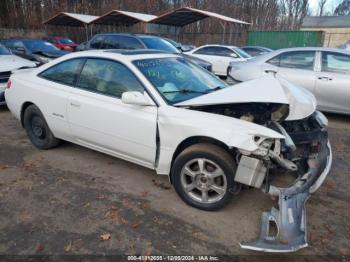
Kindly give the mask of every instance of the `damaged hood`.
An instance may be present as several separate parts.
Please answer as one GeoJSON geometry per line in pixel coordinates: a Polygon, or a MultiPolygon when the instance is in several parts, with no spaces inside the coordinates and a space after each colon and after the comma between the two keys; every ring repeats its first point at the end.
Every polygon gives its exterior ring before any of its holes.
{"type": "Polygon", "coordinates": [[[316,109],[316,100],[312,93],[305,89],[294,85],[283,78],[279,76],[274,76],[270,75],[265,77],[249,81],[225,88],[224,89],[195,98],[176,104],[176,106],[202,106],[211,105],[228,104],[251,103],[268,103],[285,104],[289,105],[289,114],[286,120],[296,120],[305,118],[312,114],[316,109]]]}

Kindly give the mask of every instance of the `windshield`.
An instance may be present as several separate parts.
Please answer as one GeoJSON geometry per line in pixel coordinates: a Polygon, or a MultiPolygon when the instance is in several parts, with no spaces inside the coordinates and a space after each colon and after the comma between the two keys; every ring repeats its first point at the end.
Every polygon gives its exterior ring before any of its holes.
{"type": "Polygon", "coordinates": [[[206,70],[196,65],[181,57],[176,57],[172,58],[162,58],[138,60],[134,61],[134,64],[171,105],[181,102],[227,87],[227,84],[219,79],[214,75],[210,73],[206,70]]]}
{"type": "Polygon", "coordinates": [[[160,50],[172,53],[180,53],[178,49],[176,48],[171,44],[165,40],[160,38],[152,37],[141,37],[142,40],[147,47],[147,48],[152,49],[160,50]]]}
{"type": "Polygon", "coordinates": [[[167,41],[175,47],[178,48],[182,47],[181,46],[181,44],[177,42],[173,41],[175,40],[170,39],[166,38],[168,39],[164,39],[167,41]]]}
{"type": "Polygon", "coordinates": [[[26,48],[33,52],[41,52],[39,51],[47,52],[51,52],[58,51],[59,49],[55,47],[55,46],[48,42],[42,41],[31,40],[29,41],[23,41],[24,44],[26,48]]]}
{"type": "Polygon", "coordinates": [[[11,53],[9,50],[0,44],[0,55],[10,55],[11,53]]]}
{"type": "Polygon", "coordinates": [[[242,58],[246,58],[247,59],[252,57],[242,49],[240,48],[234,48],[234,49],[238,54],[239,52],[239,54],[242,58]]]}
{"type": "Polygon", "coordinates": [[[59,42],[65,44],[72,44],[73,42],[73,41],[67,38],[63,38],[59,39],[59,42]]]}

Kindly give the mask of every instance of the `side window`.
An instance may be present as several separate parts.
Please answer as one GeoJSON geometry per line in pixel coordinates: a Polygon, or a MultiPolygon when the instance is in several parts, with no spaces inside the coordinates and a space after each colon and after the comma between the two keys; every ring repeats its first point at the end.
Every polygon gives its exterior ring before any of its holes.
{"type": "Polygon", "coordinates": [[[272,65],[277,66],[279,67],[280,65],[280,59],[281,55],[278,55],[274,57],[267,61],[265,62],[272,65]]]}
{"type": "MultiPolygon", "coordinates": [[[[215,55],[222,56],[229,56],[234,53],[235,53],[233,50],[223,47],[214,47],[214,50],[213,50],[215,54],[215,55]]],[[[237,56],[238,58],[239,56],[237,54],[236,54],[237,56]]]]}
{"type": "Polygon", "coordinates": [[[101,59],[88,59],[84,66],[79,78],[78,87],[83,89],[108,95],[120,98],[124,92],[131,91],[136,91],[143,92],[144,88],[143,87],[133,73],[125,66],[117,62],[101,59]]]}
{"type": "Polygon", "coordinates": [[[211,55],[215,53],[213,47],[204,47],[194,52],[194,54],[198,54],[211,55]]]}
{"type": "Polygon", "coordinates": [[[119,36],[108,35],[104,37],[104,41],[103,39],[100,46],[100,49],[120,49],[120,41],[119,36]]]}
{"type": "Polygon", "coordinates": [[[262,51],[257,50],[259,49],[249,48],[244,48],[243,50],[249,54],[253,56],[257,55],[262,51]]]}
{"type": "Polygon", "coordinates": [[[59,64],[53,66],[43,72],[39,74],[39,76],[48,80],[56,82],[67,85],[74,85],[74,84],[77,74],[82,62],[85,61],[82,59],[75,59],[67,61],[66,61],[59,64]]]}
{"type": "Polygon", "coordinates": [[[343,74],[350,74],[350,56],[348,55],[332,52],[323,52],[322,55],[322,72],[340,73],[343,74]]]}
{"type": "Polygon", "coordinates": [[[315,51],[296,51],[294,52],[288,52],[280,54],[280,67],[289,68],[301,69],[308,70],[313,70],[314,68],[315,55],[315,51]]]}
{"type": "Polygon", "coordinates": [[[141,49],[145,48],[140,42],[139,40],[133,37],[125,36],[121,36],[120,43],[121,41],[121,48],[124,49],[141,49]]]}
{"type": "Polygon", "coordinates": [[[92,40],[90,44],[90,48],[96,49],[100,49],[101,47],[101,45],[104,39],[104,36],[98,36],[93,39],[92,40]]]}

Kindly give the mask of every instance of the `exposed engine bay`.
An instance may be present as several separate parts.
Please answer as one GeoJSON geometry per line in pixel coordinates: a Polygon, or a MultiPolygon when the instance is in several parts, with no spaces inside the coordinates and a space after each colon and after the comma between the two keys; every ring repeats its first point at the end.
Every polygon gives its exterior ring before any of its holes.
{"type": "Polygon", "coordinates": [[[323,182],[330,168],[332,160],[327,129],[328,122],[325,116],[317,111],[303,120],[285,121],[289,113],[288,105],[261,103],[249,103],[245,104],[213,105],[189,108],[232,117],[262,125],[282,134],[286,139],[272,139],[260,137],[255,137],[255,141],[260,147],[253,152],[240,150],[235,157],[237,164],[235,179],[237,183],[261,189],[273,198],[278,198],[278,205],[272,208],[270,212],[264,212],[262,216],[262,225],[259,240],[240,244],[242,248],[268,252],[291,252],[307,246],[306,229],[306,219],[304,206],[311,193],[315,192],[323,182]],[[274,174],[280,174],[287,173],[294,176],[294,182],[286,187],[279,187],[274,185],[274,174]]]}
{"type": "Polygon", "coordinates": [[[282,121],[288,116],[289,110],[289,106],[284,104],[266,103],[241,103],[239,104],[227,104],[213,105],[199,106],[191,108],[192,109],[210,113],[218,114],[236,118],[244,120],[258,124],[263,125],[271,121],[282,121]]]}

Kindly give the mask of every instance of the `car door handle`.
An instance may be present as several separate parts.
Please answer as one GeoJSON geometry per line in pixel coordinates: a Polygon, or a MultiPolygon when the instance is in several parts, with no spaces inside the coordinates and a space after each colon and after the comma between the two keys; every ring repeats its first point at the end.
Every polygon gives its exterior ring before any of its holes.
{"type": "Polygon", "coordinates": [[[318,77],[319,80],[326,81],[331,81],[332,79],[333,78],[325,77],[318,77]]]}
{"type": "Polygon", "coordinates": [[[277,74],[277,71],[273,70],[265,70],[265,73],[270,73],[277,74]]]}
{"type": "Polygon", "coordinates": [[[81,106],[80,103],[76,102],[70,102],[70,105],[73,107],[79,108],[81,106]]]}

